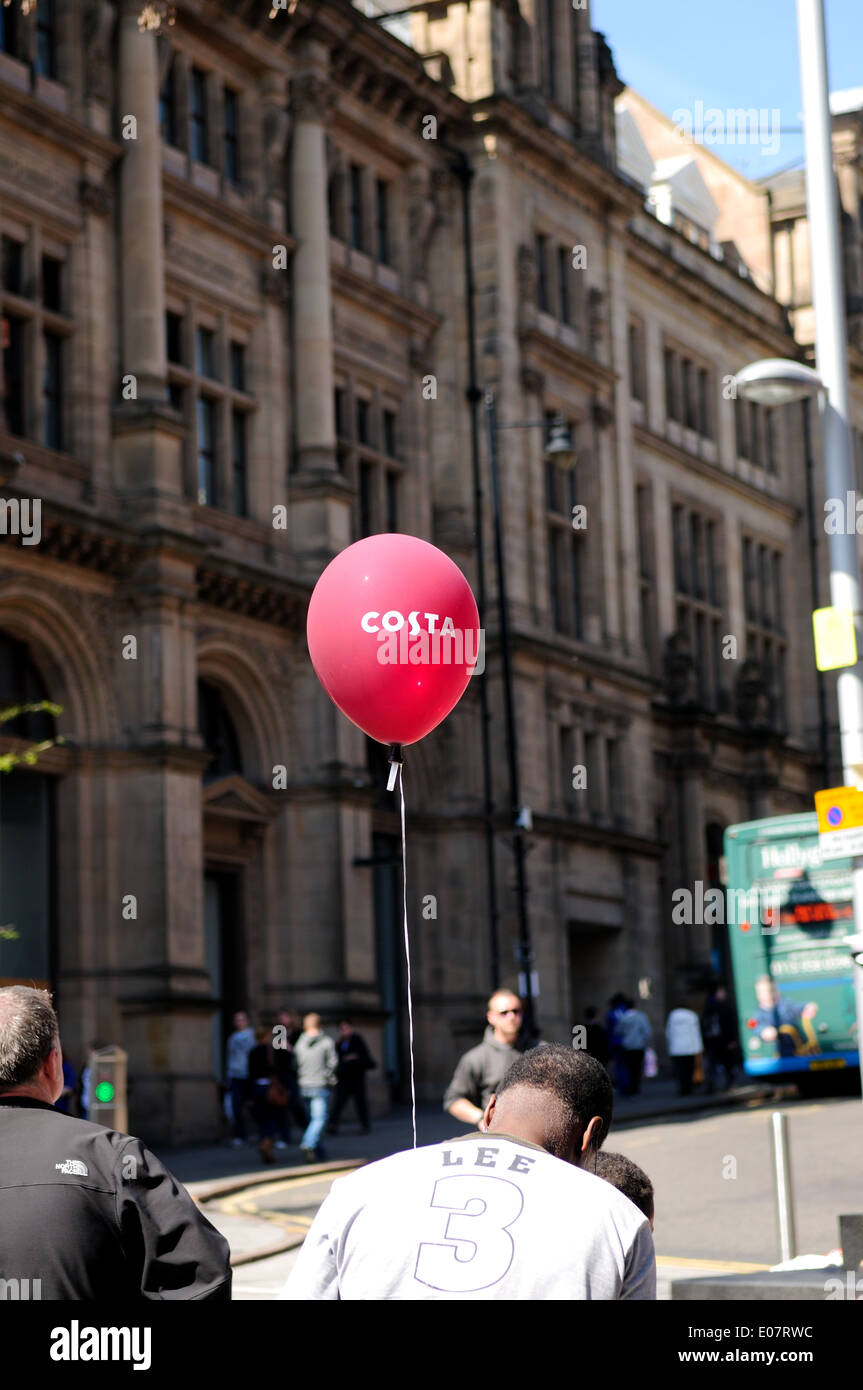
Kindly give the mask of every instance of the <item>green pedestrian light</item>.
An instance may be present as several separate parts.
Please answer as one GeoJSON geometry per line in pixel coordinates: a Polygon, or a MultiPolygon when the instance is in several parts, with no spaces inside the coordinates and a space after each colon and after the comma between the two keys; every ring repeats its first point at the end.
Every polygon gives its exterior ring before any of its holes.
{"type": "Polygon", "coordinates": [[[115,1088],[113,1083],[105,1081],[98,1083],[96,1090],[96,1098],[99,1103],[109,1103],[115,1099],[115,1088]]]}

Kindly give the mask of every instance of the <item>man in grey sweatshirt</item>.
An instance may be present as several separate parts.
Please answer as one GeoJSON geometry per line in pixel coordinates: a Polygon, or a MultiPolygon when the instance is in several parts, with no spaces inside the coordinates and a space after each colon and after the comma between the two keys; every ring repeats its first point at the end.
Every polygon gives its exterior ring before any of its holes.
{"type": "Polygon", "coordinates": [[[327,1121],[331,1092],[336,1083],[337,1057],[335,1046],[331,1038],[322,1031],[320,1016],[312,1012],[303,1018],[303,1031],[295,1046],[294,1054],[296,1061],[299,1092],[309,1116],[309,1123],[299,1143],[306,1162],[323,1161],[325,1155],[321,1139],[327,1121]]]}
{"type": "Polygon", "coordinates": [[[461,1057],[442,1103],[446,1112],[464,1123],[477,1126],[490,1098],[512,1065],[517,1061],[523,1050],[519,1038],[522,1022],[522,1005],[517,995],[508,990],[499,990],[488,1001],[487,1021],[488,1025],[482,1042],[461,1057]]]}

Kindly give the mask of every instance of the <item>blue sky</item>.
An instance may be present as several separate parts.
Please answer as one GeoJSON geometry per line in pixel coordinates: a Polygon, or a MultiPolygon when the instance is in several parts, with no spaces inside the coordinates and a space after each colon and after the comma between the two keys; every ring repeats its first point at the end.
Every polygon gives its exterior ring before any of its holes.
{"type": "MultiPolygon", "coordinates": [[[[604,34],[612,50],[620,78],[671,117],[676,109],[694,109],[697,100],[706,108],[753,108],[766,110],[764,147],[758,144],[713,146],[715,153],[754,179],[803,159],[803,138],[784,129],[801,126],[795,0],[723,0],[722,5],[706,0],[591,0],[592,27],[604,34]],[[774,110],[780,113],[774,136],[774,110]]],[[[863,0],[825,0],[830,91],[863,86],[863,0]]]]}

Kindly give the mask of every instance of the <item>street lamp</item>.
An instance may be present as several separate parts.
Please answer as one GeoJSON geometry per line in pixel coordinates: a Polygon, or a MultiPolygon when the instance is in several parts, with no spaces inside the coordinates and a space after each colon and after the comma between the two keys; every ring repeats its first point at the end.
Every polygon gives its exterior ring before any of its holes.
{"type": "MultiPolygon", "coordinates": [[[[826,497],[843,499],[854,490],[853,448],[850,421],[850,397],[840,235],[834,175],[823,0],[797,0],[798,36],[805,135],[807,208],[810,240],[817,371],[783,359],[770,359],[747,366],[736,379],[740,395],[770,405],[817,395],[822,427],[826,497]]],[[[837,691],[844,783],[857,785],[863,776],[863,666],[858,662],[839,671],[837,691]]],[[[852,611],[860,653],[861,617],[859,570],[856,533],[829,533],[831,605],[852,611]]],[[[858,932],[863,924],[863,856],[853,856],[854,917],[858,932]]],[[[857,1009],[858,1049],[863,1055],[863,967],[852,964],[857,1009]]]]}
{"type": "Polygon", "coordinates": [[[485,394],[499,615],[511,821],[516,875],[516,887],[519,929],[519,962],[524,982],[524,1026],[527,1037],[532,1040],[538,1031],[532,976],[533,954],[527,905],[524,834],[532,825],[530,808],[521,806],[508,607],[502,539],[497,436],[501,429],[541,429],[549,431],[545,457],[562,469],[571,467],[575,460],[575,451],[566,421],[559,415],[550,426],[546,420],[497,423],[495,392],[490,389],[485,394]]]}

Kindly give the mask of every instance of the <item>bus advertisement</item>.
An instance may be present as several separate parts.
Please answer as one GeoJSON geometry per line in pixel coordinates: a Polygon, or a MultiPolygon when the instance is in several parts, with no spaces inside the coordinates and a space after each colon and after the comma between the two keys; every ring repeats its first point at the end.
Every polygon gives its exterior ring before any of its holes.
{"type": "Polygon", "coordinates": [[[746,822],[726,828],[724,842],[728,932],[741,1045],[746,1074],[756,1077],[845,1069],[859,1065],[852,957],[842,938],[854,932],[851,858],[822,861],[815,812],[746,822]]]}

